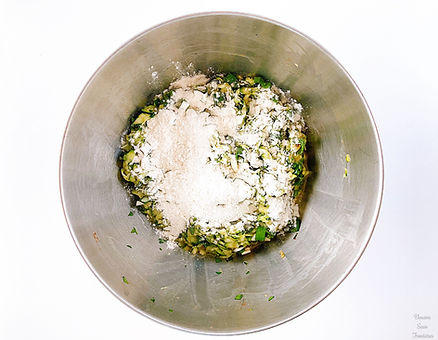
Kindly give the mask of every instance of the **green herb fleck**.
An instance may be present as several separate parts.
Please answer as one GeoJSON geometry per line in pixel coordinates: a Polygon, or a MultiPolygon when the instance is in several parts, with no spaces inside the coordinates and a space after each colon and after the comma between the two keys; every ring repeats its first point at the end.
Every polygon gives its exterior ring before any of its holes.
{"type": "Polygon", "coordinates": [[[348,171],[346,167],[344,170],[344,177],[347,177],[348,175],[348,171]]]}
{"type": "Polygon", "coordinates": [[[246,274],[247,275],[251,272],[249,271],[247,271],[246,274]]]}
{"type": "Polygon", "coordinates": [[[256,231],[255,240],[258,241],[264,241],[265,239],[266,232],[266,228],[262,226],[258,226],[256,231]]]}
{"type": "Polygon", "coordinates": [[[237,82],[238,79],[237,78],[234,74],[230,73],[226,75],[224,79],[227,83],[231,84],[232,83],[237,82]]]}
{"type": "Polygon", "coordinates": [[[301,220],[300,218],[296,218],[296,231],[299,231],[300,229],[301,224],[301,220]]]}
{"type": "Polygon", "coordinates": [[[303,154],[306,149],[306,139],[302,138],[300,138],[298,139],[300,146],[300,148],[297,153],[301,155],[302,154],[303,154]]]}
{"type": "Polygon", "coordinates": [[[254,76],[254,82],[255,84],[259,84],[262,86],[260,87],[266,88],[270,88],[271,84],[271,83],[260,76],[256,76],[255,78],[254,76]]]}
{"type": "Polygon", "coordinates": [[[161,238],[159,238],[159,243],[161,244],[166,242],[167,241],[161,238]]]}
{"type": "Polygon", "coordinates": [[[155,303],[155,298],[153,297],[149,300],[153,303],[155,303]]]}
{"type": "Polygon", "coordinates": [[[237,295],[236,295],[234,299],[237,300],[241,300],[243,298],[243,294],[239,294],[237,295]]]}
{"type": "Polygon", "coordinates": [[[346,161],[348,164],[351,160],[351,158],[349,154],[346,154],[346,161]]]}
{"type": "Polygon", "coordinates": [[[131,231],[131,233],[134,233],[138,235],[138,233],[135,227],[133,227],[131,231]]]}
{"type": "Polygon", "coordinates": [[[215,258],[215,262],[217,263],[221,263],[222,261],[222,259],[220,258],[215,258]]]}
{"type": "Polygon", "coordinates": [[[160,246],[159,250],[162,251],[162,248],[160,246]]]}
{"type": "Polygon", "coordinates": [[[129,216],[133,216],[133,212],[131,210],[128,215],[129,216]]]}
{"type": "MultiPolygon", "coordinates": [[[[296,219],[295,226],[288,231],[291,233],[298,232],[300,229],[301,223],[301,219],[297,218],[296,219]]],[[[292,222],[290,220],[290,222],[292,226],[292,222]]]]}
{"type": "Polygon", "coordinates": [[[235,155],[237,161],[240,155],[241,155],[243,151],[243,147],[239,145],[239,146],[236,147],[236,151],[235,155]]]}
{"type": "Polygon", "coordinates": [[[125,284],[129,284],[129,283],[125,276],[122,276],[122,279],[125,284]]]}
{"type": "Polygon", "coordinates": [[[268,302],[269,301],[273,300],[275,296],[271,296],[268,298],[268,302]]]}
{"type": "Polygon", "coordinates": [[[221,92],[220,94],[216,94],[214,98],[215,100],[215,101],[216,106],[219,102],[220,103],[224,102],[226,98],[225,97],[221,92]]]}
{"type": "Polygon", "coordinates": [[[243,264],[248,265],[248,262],[247,261],[243,261],[243,264]]]}
{"type": "Polygon", "coordinates": [[[261,77],[260,76],[256,76],[255,78],[254,76],[254,83],[259,84],[263,81],[261,77]]]}
{"type": "Polygon", "coordinates": [[[167,311],[172,312],[173,312],[173,309],[170,309],[167,311]]]}
{"type": "Polygon", "coordinates": [[[216,271],[216,274],[220,275],[221,273],[222,275],[222,271],[216,271]]]}
{"type": "Polygon", "coordinates": [[[128,244],[126,245],[127,247],[132,249],[132,246],[128,244]]]}

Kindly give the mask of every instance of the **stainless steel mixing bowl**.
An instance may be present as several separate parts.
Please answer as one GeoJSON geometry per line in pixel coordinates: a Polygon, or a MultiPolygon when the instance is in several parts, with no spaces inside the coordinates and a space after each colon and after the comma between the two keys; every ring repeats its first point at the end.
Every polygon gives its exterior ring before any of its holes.
{"type": "Polygon", "coordinates": [[[348,74],[330,54],[308,37],[285,25],[257,16],[234,13],[203,13],[178,18],[149,29],[128,42],[107,59],[92,77],[77,100],[66,129],[60,163],[60,187],[65,214],[71,233],[82,256],[100,281],[119,299],[138,312],[161,323],[193,332],[217,334],[233,334],[257,331],[291,320],[316,305],[340,284],[356,263],[367,245],[375,225],[382,197],[383,177],[382,153],[376,128],[365,100],[348,74]],[[255,255],[230,262],[217,263],[213,260],[197,258],[179,249],[170,250],[158,242],[158,236],[138,213],[128,216],[132,209],[127,193],[118,180],[116,160],[121,134],[126,126],[128,117],[138,105],[144,104],[146,96],[166,88],[171,81],[187,70],[206,70],[211,67],[218,71],[248,72],[261,74],[292,93],[306,108],[305,118],[308,124],[312,151],[310,165],[313,172],[307,190],[308,199],[303,209],[302,228],[297,238],[274,242],[255,255]],[[236,294],[243,294],[243,300],[235,300],[236,294]],[[351,162],[346,163],[346,154],[351,155],[351,162]],[[139,235],[129,231],[135,226],[139,235]]]}

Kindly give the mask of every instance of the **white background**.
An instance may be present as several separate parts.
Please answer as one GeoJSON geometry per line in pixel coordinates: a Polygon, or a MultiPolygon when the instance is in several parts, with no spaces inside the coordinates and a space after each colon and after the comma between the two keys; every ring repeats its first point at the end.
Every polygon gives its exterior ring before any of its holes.
{"type": "Polygon", "coordinates": [[[373,112],[383,143],[385,162],[385,192],[381,214],[373,237],[364,255],[354,270],[339,288],[318,306],[297,319],[273,329],[240,337],[247,339],[410,339],[415,331],[438,337],[438,246],[437,215],[438,133],[438,3],[434,1],[278,1],[272,0],[168,1],[12,1],[0,0],[0,11],[1,196],[0,277],[0,339],[169,339],[203,339],[207,336],[193,335],[165,327],[135,313],[112,296],[97,280],[81,258],[70,236],[63,216],[58,187],[58,161],[63,132],[70,112],[80,91],[97,67],[118,47],[133,36],[155,24],[179,16],[195,12],[217,10],[243,11],[266,16],[297,28],[323,45],[343,64],[361,88],[373,112]],[[418,330],[414,313],[432,317],[424,323],[428,329],[418,330]]]}

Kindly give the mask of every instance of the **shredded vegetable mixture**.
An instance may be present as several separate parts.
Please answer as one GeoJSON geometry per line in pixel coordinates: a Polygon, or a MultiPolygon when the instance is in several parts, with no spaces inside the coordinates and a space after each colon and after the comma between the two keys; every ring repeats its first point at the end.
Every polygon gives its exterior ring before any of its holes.
{"type": "Polygon", "coordinates": [[[151,104],[140,109],[132,116],[128,130],[122,137],[120,172],[130,192],[134,195],[138,209],[146,215],[154,227],[159,230],[160,236],[195,254],[208,255],[227,259],[237,254],[244,255],[278,235],[298,232],[300,228],[298,204],[308,172],[306,165],[306,145],[305,124],[302,117],[302,106],[287,93],[260,76],[244,76],[229,73],[208,77],[201,75],[180,79],[154,98],[151,104]],[[192,128],[198,126],[197,130],[188,130],[193,136],[193,145],[205,141],[205,147],[197,147],[192,150],[179,140],[189,124],[192,128]],[[156,133],[168,121],[174,125],[168,132],[174,140],[175,145],[166,146],[166,141],[159,142],[167,132],[156,133]],[[177,195],[178,183],[183,187],[187,182],[193,186],[193,191],[186,186],[185,196],[177,195]],[[185,149],[178,149],[180,143],[185,149]]]}

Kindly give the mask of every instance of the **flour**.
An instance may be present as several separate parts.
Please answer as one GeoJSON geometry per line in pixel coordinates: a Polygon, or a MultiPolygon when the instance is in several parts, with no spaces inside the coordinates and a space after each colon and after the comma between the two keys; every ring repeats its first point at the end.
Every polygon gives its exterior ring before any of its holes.
{"type": "Polygon", "coordinates": [[[242,181],[234,182],[224,177],[220,169],[212,163],[206,161],[213,156],[210,145],[210,139],[216,131],[229,132],[236,124],[231,121],[237,119],[234,110],[227,107],[223,116],[217,109],[214,116],[210,116],[204,109],[214,103],[200,92],[191,90],[192,86],[205,84],[207,79],[204,75],[192,77],[183,77],[172,85],[176,90],[169,105],[150,121],[144,132],[145,138],[145,144],[140,149],[143,154],[150,157],[142,157],[141,168],[155,179],[149,188],[160,209],[169,223],[169,228],[164,229],[164,234],[170,241],[175,240],[186,227],[190,217],[195,216],[203,223],[218,225],[241,218],[244,214],[249,212],[249,204],[244,200],[250,197],[250,187],[242,181]],[[175,105],[182,100],[185,104],[178,107],[175,105]]]}

